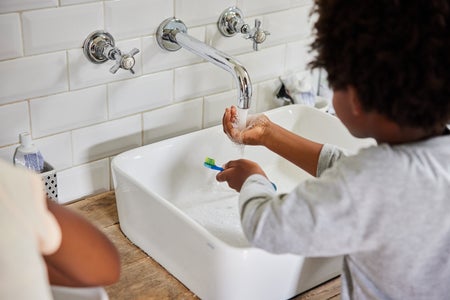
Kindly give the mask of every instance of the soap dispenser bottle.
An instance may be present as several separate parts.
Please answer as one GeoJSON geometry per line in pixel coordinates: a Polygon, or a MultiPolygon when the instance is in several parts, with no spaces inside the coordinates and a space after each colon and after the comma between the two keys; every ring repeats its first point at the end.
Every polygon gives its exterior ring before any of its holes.
{"type": "Polygon", "coordinates": [[[32,140],[31,136],[28,132],[20,133],[20,145],[16,149],[14,154],[13,161],[15,165],[19,165],[25,167],[38,173],[42,173],[44,170],[44,159],[38,148],[35,145],[32,140]]]}

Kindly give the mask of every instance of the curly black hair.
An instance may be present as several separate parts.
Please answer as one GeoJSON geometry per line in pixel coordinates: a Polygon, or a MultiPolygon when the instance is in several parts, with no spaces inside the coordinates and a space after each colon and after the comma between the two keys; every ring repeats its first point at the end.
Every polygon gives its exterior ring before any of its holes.
{"type": "Polygon", "coordinates": [[[354,86],[365,111],[375,111],[400,125],[430,130],[439,125],[447,124],[450,120],[450,0],[316,0],[311,14],[318,16],[314,26],[315,39],[311,45],[311,51],[317,55],[309,65],[313,68],[323,68],[327,71],[329,84],[335,90],[342,89],[350,85],[354,86]]]}

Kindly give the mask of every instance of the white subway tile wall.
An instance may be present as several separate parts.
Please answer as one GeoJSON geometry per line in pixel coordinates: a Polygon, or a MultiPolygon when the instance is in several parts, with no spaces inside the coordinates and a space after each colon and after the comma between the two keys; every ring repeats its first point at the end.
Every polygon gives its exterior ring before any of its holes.
{"type": "Polygon", "coordinates": [[[107,95],[105,86],[98,86],[90,88],[84,89],[30,100],[31,121],[34,137],[36,138],[61,132],[67,131],[81,127],[107,121],[107,95]]]}
{"type": "Polygon", "coordinates": [[[73,165],[72,142],[72,135],[70,131],[64,132],[64,133],[52,135],[34,140],[36,145],[40,150],[41,152],[45,154],[46,158],[53,167],[58,170],[70,169],[73,165]]]}
{"type": "Polygon", "coordinates": [[[149,35],[154,33],[162,20],[173,16],[173,1],[161,0],[128,0],[124,1],[104,1],[105,11],[105,29],[111,33],[117,39],[129,38],[133,37],[149,35]]]}
{"type": "Polygon", "coordinates": [[[29,10],[50,7],[56,7],[58,4],[58,0],[26,0],[28,1],[22,0],[4,0],[0,1],[0,13],[19,11],[29,10]]]}
{"type": "Polygon", "coordinates": [[[58,200],[62,203],[69,202],[73,199],[78,199],[86,195],[94,194],[108,191],[111,187],[109,178],[110,170],[110,162],[108,158],[104,159],[101,159],[88,164],[79,165],[71,168],[60,171],[57,174],[58,190],[58,200]]]}
{"type": "Polygon", "coordinates": [[[175,0],[175,16],[183,21],[188,27],[192,26],[201,25],[205,25],[208,23],[216,23],[222,11],[231,6],[235,6],[237,1],[231,0],[218,0],[214,1],[206,0],[175,0]]]}
{"type": "Polygon", "coordinates": [[[209,62],[202,63],[175,69],[175,84],[174,97],[177,102],[207,94],[211,94],[217,92],[222,92],[228,89],[231,89],[232,85],[233,77],[223,69],[221,69],[209,62]]]}
{"type": "Polygon", "coordinates": [[[269,13],[274,11],[283,10],[289,9],[291,4],[291,0],[280,0],[276,1],[270,0],[238,0],[237,3],[238,7],[247,15],[251,16],[257,14],[265,13],[269,13]]]}
{"type": "Polygon", "coordinates": [[[103,25],[103,7],[101,3],[90,4],[62,7],[23,12],[22,17],[23,30],[24,50],[26,55],[36,54],[78,47],[80,43],[92,30],[92,28],[101,28],[103,25]]]}
{"type": "Polygon", "coordinates": [[[11,14],[6,14],[0,15],[0,38],[2,46],[0,48],[0,60],[13,58],[21,56],[23,53],[23,48],[22,44],[20,18],[19,14],[15,13],[11,14]]]}
{"type": "Polygon", "coordinates": [[[217,0],[118,0],[114,1],[82,0],[0,0],[0,145],[0,158],[12,162],[13,152],[19,141],[19,133],[29,131],[48,162],[58,170],[59,202],[66,203],[82,197],[111,189],[110,161],[113,156],[132,148],[219,124],[225,108],[236,103],[236,83],[231,75],[185,50],[170,52],[160,49],[155,40],[157,26],[166,18],[176,16],[186,24],[190,35],[233,56],[247,68],[253,84],[252,112],[257,113],[276,107],[276,103],[272,101],[279,86],[279,76],[294,72],[304,71],[311,56],[308,52],[311,35],[311,21],[309,16],[313,0],[217,0]],[[125,53],[136,47],[141,51],[136,56],[135,74],[120,69],[115,75],[108,71],[115,63],[93,64],[84,57],[82,46],[87,35],[96,30],[107,30],[115,37],[117,46],[125,53]],[[224,9],[236,5],[242,10],[246,21],[253,27],[255,18],[261,19],[263,28],[271,33],[258,52],[253,51],[251,42],[239,35],[229,38],[221,36],[215,23],[224,9]]]}
{"type": "Polygon", "coordinates": [[[79,164],[86,163],[106,157],[112,156],[124,151],[141,146],[142,145],[141,130],[141,115],[137,114],[132,116],[120,119],[110,121],[96,125],[82,128],[72,131],[73,160],[74,164],[79,164]]]}
{"type": "Polygon", "coordinates": [[[192,100],[183,102],[179,104],[173,105],[157,110],[150,111],[143,114],[143,118],[144,144],[148,144],[154,142],[198,130],[202,128],[202,98],[192,100]]]}
{"type": "Polygon", "coordinates": [[[256,52],[248,53],[237,56],[237,59],[243,63],[249,73],[251,80],[255,82],[258,82],[271,79],[272,78],[276,78],[283,74],[284,67],[285,53],[285,45],[278,46],[267,48],[262,48],[256,52]]]}
{"type": "Polygon", "coordinates": [[[173,86],[173,71],[165,71],[157,73],[142,76],[135,79],[126,80],[108,84],[108,93],[109,97],[108,101],[109,113],[110,118],[116,118],[149,110],[168,105],[172,103],[173,95],[172,96],[173,86]]]}
{"type": "Polygon", "coordinates": [[[16,142],[20,133],[24,131],[29,131],[30,127],[29,120],[28,103],[24,101],[6,105],[0,107],[0,125],[1,131],[0,140],[0,144],[4,145],[9,144],[16,142]]]}
{"type": "Polygon", "coordinates": [[[47,54],[32,56],[28,56],[0,62],[0,104],[10,103],[15,101],[22,100],[68,91],[67,64],[66,55],[65,51],[60,51],[47,54]]]}

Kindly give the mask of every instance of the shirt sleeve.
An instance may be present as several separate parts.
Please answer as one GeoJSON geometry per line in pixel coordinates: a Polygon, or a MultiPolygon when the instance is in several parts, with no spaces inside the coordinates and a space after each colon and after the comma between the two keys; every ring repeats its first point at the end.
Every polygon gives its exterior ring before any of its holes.
{"type": "Polygon", "coordinates": [[[328,144],[324,144],[321,150],[320,155],[318,161],[317,171],[316,173],[318,177],[327,169],[334,165],[334,163],[340,159],[342,157],[346,156],[346,155],[343,150],[334,145],[328,144]]]}
{"type": "Polygon", "coordinates": [[[1,267],[0,274],[0,299],[52,299],[46,267],[42,254],[50,254],[58,249],[61,239],[61,232],[58,223],[47,207],[41,179],[38,175],[24,169],[20,169],[0,160],[0,233],[2,237],[0,241],[0,263],[1,267]]]}
{"type": "Polygon", "coordinates": [[[35,237],[35,241],[41,254],[47,255],[53,253],[58,249],[61,242],[61,231],[58,223],[52,213],[48,210],[42,181],[39,175],[24,169],[19,168],[0,161],[0,169],[2,169],[0,176],[0,188],[2,191],[1,201],[10,215],[14,216],[15,220],[23,225],[35,237]]]}
{"type": "Polygon", "coordinates": [[[252,175],[245,181],[240,194],[240,207],[242,227],[247,238],[252,245],[274,253],[291,253],[306,256],[334,256],[364,250],[373,246],[369,242],[363,241],[364,235],[358,223],[358,211],[355,211],[354,200],[340,171],[339,168],[329,168],[320,178],[311,178],[300,183],[294,190],[287,194],[277,194],[270,186],[270,182],[262,175],[252,175]]]}

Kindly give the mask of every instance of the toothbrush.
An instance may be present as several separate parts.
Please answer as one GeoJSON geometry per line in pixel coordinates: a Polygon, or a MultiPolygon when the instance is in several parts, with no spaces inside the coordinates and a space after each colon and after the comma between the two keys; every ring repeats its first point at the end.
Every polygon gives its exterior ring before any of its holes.
{"type": "MultiPolygon", "coordinates": [[[[204,166],[213,170],[222,171],[224,170],[224,168],[217,166],[214,159],[207,157],[206,158],[204,164],[204,166]]],[[[274,188],[276,192],[277,191],[277,187],[272,181],[271,183],[274,188]]]]}
{"type": "Polygon", "coordinates": [[[205,167],[215,170],[219,171],[223,171],[224,169],[221,167],[217,166],[214,159],[207,157],[206,158],[204,164],[205,167]]]}

